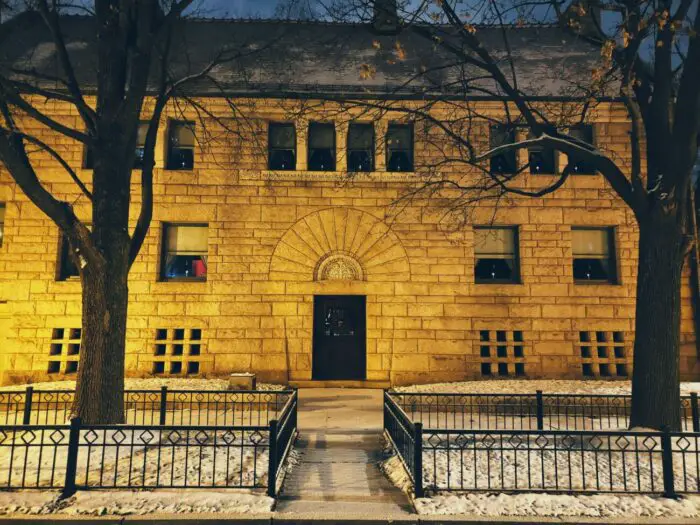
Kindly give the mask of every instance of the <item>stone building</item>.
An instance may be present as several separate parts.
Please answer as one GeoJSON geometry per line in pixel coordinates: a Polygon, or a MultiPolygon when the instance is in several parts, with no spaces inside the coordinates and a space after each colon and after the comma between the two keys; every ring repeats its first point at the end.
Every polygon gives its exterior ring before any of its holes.
{"type": "MultiPolygon", "coordinates": [[[[261,379],[303,385],[334,380],[367,386],[498,377],[617,378],[631,375],[637,239],[634,215],[603,180],[583,165],[558,191],[540,198],[512,197],[500,203],[477,202],[469,210],[467,223],[455,227],[445,212],[449,198],[404,197],[439,160],[432,129],[399,110],[375,111],[344,100],[389,101],[406,109],[431,101],[431,114],[446,118],[452,106],[448,92],[436,88],[450,76],[403,84],[423,63],[432,63],[434,50],[417,36],[386,33],[375,27],[344,24],[190,21],[184,29],[193,67],[204,63],[222,43],[253,46],[275,32],[276,49],[215,71],[226,93],[201,86],[192,104],[171,104],[161,125],[156,153],[154,219],[145,245],[131,272],[127,349],[128,375],[209,376],[251,370],[261,379]]],[[[25,197],[0,166],[0,370],[3,382],[68,377],[76,373],[80,349],[80,282],[58,228],[25,197]]],[[[546,104],[565,105],[575,100],[567,86],[576,75],[587,75],[601,52],[554,26],[508,27],[522,87],[546,104]]],[[[623,106],[613,99],[600,99],[577,130],[624,165],[630,163],[629,126],[623,106]]],[[[567,162],[566,155],[522,150],[517,155],[498,157],[490,167],[503,170],[526,166],[521,184],[532,189],[552,181],[567,162]]],[[[504,118],[504,106],[498,99],[477,95],[472,100],[480,115],[471,131],[482,145],[521,137],[488,122],[504,118]]],[[[82,85],[89,86],[94,72],[88,18],[70,17],[64,20],[82,85]]],[[[74,204],[79,216],[89,222],[90,208],[57,162],[36,154],[42,180],[56,194],[74,204]]],[[[683,288],[681,377],[700,377],[688,269],[683,288]]],[[[79,144],[36,126],[32,131],[59,150],[85,180],[90,180],[89,155],[79,144]]],[[[53,63],[48,37],[24,27],[15,57],[53,63]]],[[[42,108],[67,125],[81,126],[75,109],[53,101],[42,108]]],[[[496,45],[501,30],[482,28],[484,38],[496,45]]],[[[469,176],[470,167],[449,168],[448,177],[469,176]]],[[[133,208],[135,220],[140,196],[135,186],[133,208]]]]}

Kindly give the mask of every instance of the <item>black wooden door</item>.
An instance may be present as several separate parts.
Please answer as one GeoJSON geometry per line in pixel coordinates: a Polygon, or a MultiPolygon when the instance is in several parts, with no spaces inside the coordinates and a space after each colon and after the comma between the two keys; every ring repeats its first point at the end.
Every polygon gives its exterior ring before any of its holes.
{"type": "Polygon", "coordinates": [[[324,380],[362,380],[366,378],[366,298],[362,296],[314,296],[313,369],[313,379],[324,380]]]}

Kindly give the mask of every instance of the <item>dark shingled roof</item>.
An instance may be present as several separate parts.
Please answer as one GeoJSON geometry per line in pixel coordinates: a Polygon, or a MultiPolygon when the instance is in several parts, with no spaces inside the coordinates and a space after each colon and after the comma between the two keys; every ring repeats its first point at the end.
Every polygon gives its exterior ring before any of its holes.
{"type": "MultiPolygon", "coordinates": [[[[196,73],[212,61],[223,48],[228,55],[239,51],[244,55],[215,67],[211,75],[217,82],[200,81],[189,90],[198,94],[218,94],[221,88],[231,94],[260,94],[272,96],[310,96],[314,94],[393,95],[413,98],[448,93],[456,95],[464,92],[462,82],[481,74],[455,65],[455,59],[427,40],[411,31],[405,31],[395,36],[375,34],[369,25],[316,22],[284,22],[268,20],[210,20],[194,19],[181,22],[177,29],[171,56],[171,70],[178,76],[196,73]]],[[[591,72],[600,58],[599,48],[554,25],[521,27],[478,27],[477,32],[485,46],[497,56],[504,56],[504,34],[513,54],[520,89],[531,97],[583,97],[582,87],[590,84],[591,72]]],[[[18,67],[58,74],[55,49],[49,33],[39,19],[28,16],[15,22],[12,32],[0,47],[0,60],[18,67]]],[[[87,91],[94,86],[97,67],[94,18],[68,15],[60,20],[79,81],[87,91]]],[[[499,93],[491,80],[468,81],[473,97],[499,93]]],[[[504,62],[502,69],[509,75],[510,67],[504,62]]]]}

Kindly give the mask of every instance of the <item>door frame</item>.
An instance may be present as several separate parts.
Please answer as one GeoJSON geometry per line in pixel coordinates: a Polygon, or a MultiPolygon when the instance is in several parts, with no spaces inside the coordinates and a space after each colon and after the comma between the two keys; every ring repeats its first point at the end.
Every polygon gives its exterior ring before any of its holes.
{"type": "Polygon", "coordinates": [[[367,377],[367,296],[360,294],[313,294],[313,301],[312,332],[311,379],[315,381],[365,381],[367,377]],[[362,312],[361,319],[361,325],[362,333],[360,338],[359,336],[361,367],[362,372],[359,377],[351,378],[339,378],[335,379],[319,378],[318,362],[316,358],[317,352],[317,348],[320,352],[319,344],[317,340],[317,320],[321,322],[317,315],[317,300],[324,298],[333,299],[351,298],[361,298],[361,306],[362,312]]]}

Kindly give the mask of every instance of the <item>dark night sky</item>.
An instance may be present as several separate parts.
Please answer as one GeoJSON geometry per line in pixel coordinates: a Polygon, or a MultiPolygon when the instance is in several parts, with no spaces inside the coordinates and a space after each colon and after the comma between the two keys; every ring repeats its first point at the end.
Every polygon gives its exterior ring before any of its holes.
{"type": "Polygon", "coordinates": [[[268,17],[272,15],[279,0],[207,0],[200,3],[202,9],[210,16],[219,16],[248,17],[258,17],[256,16],[268,17]]]}

